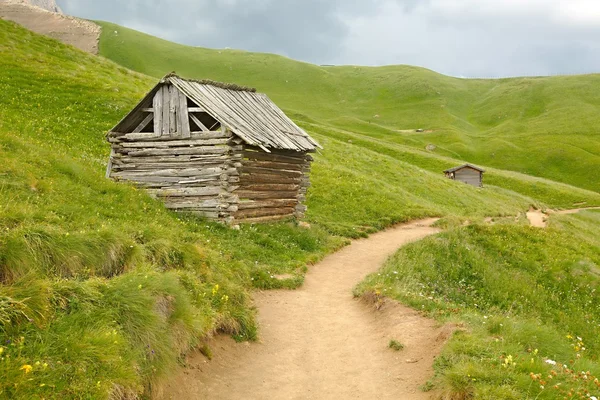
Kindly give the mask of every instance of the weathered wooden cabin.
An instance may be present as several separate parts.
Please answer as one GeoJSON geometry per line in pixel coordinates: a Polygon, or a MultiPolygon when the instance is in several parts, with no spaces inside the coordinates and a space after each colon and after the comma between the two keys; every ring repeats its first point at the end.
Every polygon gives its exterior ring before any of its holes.
{"type": "Polygon", "coordinates": [[[448,169],[444,171],[445,175],[447,178],[455,180],[478,187],[484,186],[482,182],[484,170],[476,166],[467,163],[463,165],[448,169]]]}
{"type": "Polygon", "coordinates": [[[187,211],[226,222],[257,222],[303,216],[306,208],[303,204],[309,183],[311,153],[320,148],[319,144],[285,115],[265,94],[257,93],[255,89],[210,81],[187,80],[171,73],[163,78],[133,110],[107,134],[112,147],[107,176],[115,180],[132,182],[163,201],[168,209],[187,211]]]}

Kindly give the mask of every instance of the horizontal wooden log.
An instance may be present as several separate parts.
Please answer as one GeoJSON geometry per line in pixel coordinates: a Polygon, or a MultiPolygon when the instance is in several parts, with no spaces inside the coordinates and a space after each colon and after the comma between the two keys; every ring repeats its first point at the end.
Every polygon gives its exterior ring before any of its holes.
{"type": "Polygon", "coordinates": [[[192,188],[215,187],[221,188],[226,191],[226,185],[224,185],[222,181],[218,180],[205,181],[190,182],[186,183],[176,182],[169,183],[161,182],[145,182],[129,181],[141,188],[148,189],[175,189],[192,188]]]}
{"type": "Polygon", "coordinates": [[[189,148],[185,147],[181,148],[155,149],[132,149],[130,150],[122,148],[116,148],[115,151],[122,154],[126,154],[131,157],[156,156],[169,156],[202,155],[216,154],[220,155],[227,154],[230,150],[230,146],[204,146],[200,147],[189,148]]]}
{"type": "Polygon", "coordinates": [[[278,169],[263,168],[247,166],[243,166],[241,170],[243,174],[259,174],[280,175],[286,177],[303,177],[303,172],[299,171],[288,170],[278,169]]]}
{"type": "Polygon", "coordinates": [[[211,175],[207,175],[200,177],[184,177],[162,176],[152,175],[148,176],[130,175],[110,176],[117,181],[128,181],[140,183],[156,183],[161,184],[164,186],[169,186],[173,184],[179,184],[184,185],[195,182],[198,183],[211,182],[209,181],[221,182],[220,174],[213,174],[211,175]]]}
{"type": "Polygon", "coordinates": [[[238,210],[234,215],[235,218],[251,218],[268,216],[285,215],[289,215],[294,213],[294,207],[282,207],[280,208],[268,208],[250,209],[246,209],[238,210]]]}
{"type": "Polygon", "coordinates": [[[271,200],[257,200],[259,201],[252,200],[240,201],[238,205],[238,209],[241,210],[249,209],[266,208],[294,207],[298,204],[297,200],[293,199],[275,199],[271,200]]]}
{"type": "Polygon", "coordinates": [[[307,167],[302,164],[286,163],[270,161],[246,160],[244,160],[242,164],[243,166],[247,167],[262,168],[280,170],[285,170],[302,171],[307,167]]]}
{"type": "Polygon", "coordinates": [[[206,208],[215,208],[222,206],[228,206],[228,203],[223,203],[218,199],[213,197],[208,199],[204,197],[180,197],[176,198],[171,198],[166,201],[168,208],[184,207],[188,206],[187,208],[191,207],[206,208]]]}
{"type": "Polygon", "coordinates": [[[296,191],[276,191],[266,192],[256,191],[238,190],[234,193],[239,196],[240,199],[249,199],[253,200],[264,199],[296,199],[298,195],[296,191]]]}
{"type": "Polygon", "coordinates": [[[225,173],[232,175],[238,175],[237,169],[233,168],[225,169],[221,167],[212,167],[210,168],[193,168],[171,169],[166,169],[144,170],[140,169],[132,171],[123,171],[114,173],[113,176],[118,177],[147,177],[151,176],[174,177],[197,177],[217,175],[225,173]]]}
{"type": "Polygon", "coordinates": [[[217,195],[221,193],[223,189],[220,187],[201,187],[197,188],[175,188],[163,189],[149,190],[148,192],[154,195],[161,197],[175,197],[198,196],[202,196],[217,195]]]}
{"type": "Polygon", "coordinates": [[[199,163],[224,162],[235,162],[237,156],[227,154],[221,155],[217,154],[197,155],[190,155],[166,157],[165,156],[159,157],[155,156],[139,157],[131,157],[127,155],[119,154],[114,154],[112,158],[114,164],[121,165],[139,165],[146,164],[169,163],[174,163],[178,167],[182,166],[182,162],[186,165],[191,165],[192,162],[199,163]]]}
{"type": "Polygon", "coordinates": [[[240,190],[257,191],[295,191],[300,189],[300,185],[296,184],[255,184],[249,183],[245,181],[244,183],[240,184],[240,190]]]}
{"type": "MultiPolygon", "coordinates": [[[[154,133],[127,133],[127,134],[111,132],[108,134],[109,142],[113,143],[132,142],[143,142],[147,141],[151,142],[156,141],[168,141],[177,140],[178,138],[183,139],[183,136],[177,135],[169,135],[159,136],[154,133]]],[[[224,132],[220,131],[202,132],[191,132],[188,139],[195,140],[226,139],[234,137],[230,131],[224,132]]]]}
{"type": "Polygon", "coordinates": [[[278,175],[274,175],[260,174],[262,175],[254,174],[242,174],[241,179],[242,184],[256,184],[260,183],[275,184],[295,184],[299,185],[301,183],[301,179],[298,177],[285,177],[278,175]]]}
{"type": "Polygon", "coordinates": [[[229,206],[230,205],[226,204],[214,206],[202,206],[198,204],[188,202],[184,203],[172,203],[170,202],[165,204],[165,207],[169,209],[186,210],[186,209],[190,210],[191,209],[197,211],[205,211],[212,212],[228,211],[229,206]]]}
{"type": "Polygon", "coordinates": [[[279,162],[299,164],[303,164],[307,162],[304,157],[292,157],[280,155],[272,154],[261,152],[250,152],[244,151],[243,153],[244,159],[250,160],[279,162]]]}
{"type": "Polygon", "coordinates": [[[224,145],[228,143],[230,139],[224,138],[219,139],[200,139],[182,140],[160,141],[126,142],[119,143],[117,146],[120,146],[124,148],[163,148],[180,147],[203,146],[224,145]]]}
{"type": "Polygon", "coordinates": [[[203,161],[198,161],[175,162],[165,163],[147,163],[143,162],[137,163],[125,163],[121,161],[113,163],[113,171],[149,171],[154,170],[194,168],[194,169],[219,168],[226,170],[232,168],[228,160],[209,160],[203,161]]]}
{"type": "Polygon", "coordinates": [[[234,155],[226,154],[222,155],[214,154],[198,155],[194,156],[156,157],[131,157],[121,154],[114,154],[112,158],[114,165],[119,166],[149,166],[153,169],[156,165],[161,168],[176,168],[187,167],[192,168],[193,166],[211,164],[233,164],[237,162],[234,155]]]}
{"type": "MultiPolygon", "coordinates": [[[[279,155],[293,157],[306,157],[307,153],[305,152],[285,149],[269,148],[270,152],[266,154],[279,155]]],[[[250,152],[265,152],[261,148],[249,145],[245,145],[245,151],[250,152]]]]}

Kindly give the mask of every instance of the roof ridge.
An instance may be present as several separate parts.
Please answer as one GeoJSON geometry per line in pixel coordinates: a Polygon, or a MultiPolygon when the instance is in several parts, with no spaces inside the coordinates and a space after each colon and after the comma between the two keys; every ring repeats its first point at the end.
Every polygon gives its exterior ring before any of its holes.
{"type": "Polygon", "coordinates": [[[482,168],[470,163],[465,163],[463,164],[446,170],[443,172],[453,172],[460,169],[467,167],[469,167],[477,170],[481,172],[485,172],[486,171],[482,168]]]}
{"type": "Polygon", "coordinates": [[[228,83],[215,81],[207,79],[198,80],[196,79],[190,79],[184,78],[176,74],[176,72],[171,72],[162,78],[161,82],[164,82],[168,80],[173,77],[180,79],[184,81],[196,83],[204,85],[208,85],[227,90],[248,92],[255,93],[257,92],[256,88],[239,85],[232,83],[228,83]]]}

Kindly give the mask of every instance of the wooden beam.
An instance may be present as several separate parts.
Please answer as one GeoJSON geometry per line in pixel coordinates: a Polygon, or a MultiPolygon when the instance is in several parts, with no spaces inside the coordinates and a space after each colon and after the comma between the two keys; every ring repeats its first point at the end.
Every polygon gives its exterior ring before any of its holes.
{"type": "Polygon", "coordinates": [[[108,178],[110,177],[112,171],[113,163],[113,158],[115,154],[114,148],[113,150],[111,147],[111,151],[108,164],[107,166],[106,173],[105,177],[108,178]]]}
{"type": "Polygon", "coordinates": [[[176,197],[199,196],[208,196],[217,195],[221,193],[222,189],[219,187],[202,187],[198,188],[161,189],[155,190],[149,190],[149,193],[159,196],[164,197],[176,197]]]}
{"type": "Polygon", "coordinates": [[[275,199],[273,200],[247,201],[241,201],[238,205],[238,210],[266,208],[296,207],[299,202],[295,199],[275,199]]]}
{"type": "MultiPolygon", "coordinates": [[[[160,134],[160,130],[153,135],[147,133],[127,134],[117,137],[109,137],[109,143],[119,143],[151,141],[170,141],[173,139],[169,137],[165,137],[157,136],[160,134]]],[[[220,131],[215,131],[211,132],[191,132],[190,139],[211,139],[230,138],[232,134],[224,134],[220,131]]]]}
{"type": "Polygon", "coordinates": [[[154,134],[161,136],[162,118],[162,114],[161,109],[163,102],[162,95],[162,91],[158,90],[154,97],[153,102],[153,107],[150,112],[152,112],[154,116],[154,134]]]}
{"type": "Polygon", "coordinates": [[[179,98],[177,93],[178,89],[172,85],[168,85],[169,101],[169,129],[168,133],[173,134],[177,132],[177,127],[176,111],[178,107],[179,103],[179,98]]]}
{"type": "Polygon", "coordinates": [[[259,200],[270,199],[297,199],[298,193],[295,191],[271,191],[269,192],[255,191],[239,190],[235,192],[239,197],[241,199],[259,200]]]}
{"type": "Polygon", "coordinates": [[[181,140],[159,141],[153,141],[127,142],[123,142],[119,144],[124,148],[158,148],[181,147],[201,146],[224,145],[229,142],[229,138],[222,138],[220,139],[195,139],[181,140]]]}
{"type": "Polygon", "coordinates": [[[139,133],[153,120],[154,116],[154,114],[148,114],[144,119],[133,131],[132,133],[139,133]]]}
{"type": "Polygon", "coordinates": [[[160,136],[169,135],[169,129],[170,131],[169,124],[169,92],[168,88],[165,84],[161,89],[162,103],[162,125],[161,129],[160,136]]]}
{"type": "Polygon", "coordinates": [[[189,114],[189,116],[196,125],[204,132],[208,132],[211,130],[205,126],[194,114],[189,114]]]}
{"type": "Polygon", "coordinates": [[[179,133],[180,133],[183,138],[190,138],[191,134],[189,119],[189,114],[187,104],[187,96],[183,93],[179,91],[179,100],[178,119],[179,121],[178,126],[181,125],[181,129],[179,133]]]}

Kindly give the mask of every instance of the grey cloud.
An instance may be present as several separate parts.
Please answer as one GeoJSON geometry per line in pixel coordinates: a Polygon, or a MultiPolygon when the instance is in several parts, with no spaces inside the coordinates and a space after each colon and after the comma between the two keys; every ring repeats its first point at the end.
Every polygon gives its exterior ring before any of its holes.
{"type": "Polygon", "coordinates": [[[216,48],[230,47],[254,51],[272,52],[305,61],[324,64],[360,64],[364,65],[407,64],[423,66],[444,73],[457,76],[508,76],[592,72],[600,70],[600,10],[597,23],[594,12],[586,13],[584,8],[577,9],[577,3],[584,0],[570,0],[570,13],[564,13],[564,2],[560,0],[452,0],[367,0],[171,0],[167,2],[156,0],[58,0],[65,13],[93,19],[103,19],[144,31],[173,41],[191,45],[216,48]],[[585,21],[579,21],[577,15],[586,17],[585,21]],[[577,12],[573,14],[573,3],[577,12]]]}
{"type": "Polygon", "coordinates": [[[313,0],[296,1],[290,0],[236,0],[188,1],[184,0],[164,2],[156,1],[130,1],[126,3],[114,0],[107,0],[100,2],[93,0],[62,0],[61,4],[66,13],[90,18],[107,20],[135,28],[142,28],[149,33],[157,35],[176,42],[198,46],[218,48],[229,47],[253,51],[271,52],[286,55],[293,58],[320,63],[339,56],[339,44],[348,33],[348,28],[341,19],[342,14],[369,11],[359,2],[353,3],[342,0],[327,1],[313,0]]]}

